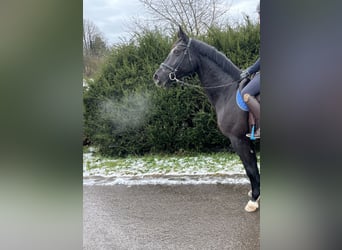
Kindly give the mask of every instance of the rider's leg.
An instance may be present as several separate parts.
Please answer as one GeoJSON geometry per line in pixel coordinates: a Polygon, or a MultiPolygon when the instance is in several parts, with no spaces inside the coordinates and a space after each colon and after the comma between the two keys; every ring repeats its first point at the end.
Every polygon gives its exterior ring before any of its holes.
{"type": "MultiPolygon", "coordinates": [[[[246,94],[243,96],[244,100],[255,118],[256,122],[256,124],[260,124],[260,104],[259,103],[254,97],[248,94],[246,94]]],[[[254,134],[255,139],[256,138],[260,138],[260,125],[259,125],[257,129],[254,134]]]]}
{"type": "MultiPolygon", "coordinates": [[[[260,73],[257,73],[251,81],[242,89],[241,93],[244,99],[244,100],[249,108],[250,112],[252,113],[255,118],[256,122],[256,124],[253,129],[257,126],[258,128],[256,132],[255,130],[254,137],[259,138],[260,138],[260,105],[258,101],[254,98],[254,96],[260,93],[260,73]]],[[[247,137],[249,134],[249,138],[252,135],[247,133],[247,137]]]]}

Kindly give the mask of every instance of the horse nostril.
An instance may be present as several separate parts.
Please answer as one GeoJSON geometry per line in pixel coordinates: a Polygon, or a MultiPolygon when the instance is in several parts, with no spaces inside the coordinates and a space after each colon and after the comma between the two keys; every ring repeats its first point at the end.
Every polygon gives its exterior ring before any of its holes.
{"type": "Polygon", "coordinates": [[[158,75],[156,74],[154,74],[153,77],[154,80],[158,80],[158,75]]]}

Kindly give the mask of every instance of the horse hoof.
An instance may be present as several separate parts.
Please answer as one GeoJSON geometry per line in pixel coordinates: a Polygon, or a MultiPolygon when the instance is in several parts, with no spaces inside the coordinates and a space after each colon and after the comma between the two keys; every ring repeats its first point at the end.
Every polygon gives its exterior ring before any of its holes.
{"type": "Polygon", "coordinates": [[[259,207],[258,201],[254,201],[250,200],[249,201],[245,207],[245,211],[250,212],[255,212],[259,207]]]}

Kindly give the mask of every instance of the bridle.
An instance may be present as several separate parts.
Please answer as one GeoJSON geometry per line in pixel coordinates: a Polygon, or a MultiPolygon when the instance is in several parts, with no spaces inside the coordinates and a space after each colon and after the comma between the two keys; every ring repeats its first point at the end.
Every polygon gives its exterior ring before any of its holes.
{"type": "Polygon", "coordinates": [[[181,84],[181,86],[186,85],[186,86],[199,88],[210,89],[225,87],[232,85],[241,81],[243,79],[237,79],[239,80],[232,81],[227,84],[220,85],[214,86],[206,87],[190,84],[187,83],[177,78],[176,73],[183,62],[187,54],[189,55],[189,60],[191,65],[192,63],[191,56],[189,50],[191,44],[192,38],[189,38],[189,40],[183,53],[181,59],[176,66],[177,67],[173,67],[165,63],[161,63],[161,66],[166,68],[170,70],[171,71],[169,74],[169,78],[171,81],[175,81],[181,84]]]}
{"type": "Polygon", "coordinates": [[[175,81],[183,83],[182,81],[177,78],[176,73],[183,62],[187,54],[189,55],[189,60],[191,65],[192,63],[192,62],[189,50],[191,44],[192,38],[189,38],[189,40],[183,53],[181,59],[176,66],[177,67],[173,67],[165,63],[161,63],[161,67],[162,66],[172,71],[169,74],[169,79],[173,81],[175,80],[175,81]]]}

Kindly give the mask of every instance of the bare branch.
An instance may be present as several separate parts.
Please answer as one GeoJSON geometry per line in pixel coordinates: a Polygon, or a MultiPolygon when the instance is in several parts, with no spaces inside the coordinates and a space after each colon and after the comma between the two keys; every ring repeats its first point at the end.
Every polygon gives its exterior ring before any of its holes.
{"type": "Polygon", "coordinates": [[[152,16],[155,22],[159,26],[177,27],[180,23],[184,28],[184,29],[194,35],[197,35],[205,33],[208,27],[222,23],[224,17],[227,13],[229,9],[229,5],[223,0],[139,0],[146,8],[147,10],[152,16]]]}

